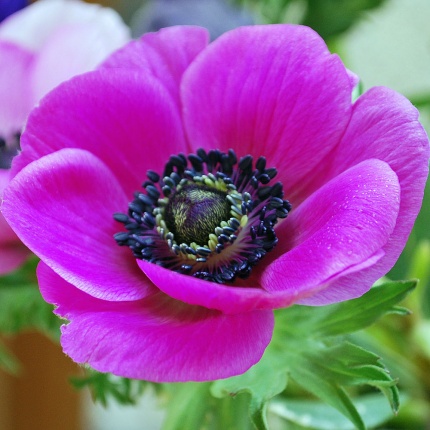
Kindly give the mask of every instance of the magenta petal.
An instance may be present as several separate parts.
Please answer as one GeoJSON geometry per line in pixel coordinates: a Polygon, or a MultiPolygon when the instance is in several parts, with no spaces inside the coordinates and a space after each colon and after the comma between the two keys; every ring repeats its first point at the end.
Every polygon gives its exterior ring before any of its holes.
{"type": "MultiPolygon", "coordinates": [[[[266,268],[262,277],[262,286],[270,292],[288,291],[299,299],[312,295],[340,276],[359,271],[374,264],[384,255],[383,248],[387,242],[395,226],[400,202],[400,190],[397,177],[388,164],[379,160],[367,160],[344,172],[325,185],[303,202],[276,231],[279,239],[279,244],[273,253],[280,256],[266,268]]],[[[365,282],[350,282],[347,298],[354,298],[368,290],[376,279],[365,282]]]]}
{"type": "Polygon", "coordinates": [[[330,176],[334,176],[340,171],[366,158],[378,158],[387,162],[397,175],[400,183],[400,209],[395,228],[384,248],[385,256],[378,263],[353,275],[342,277],[316,296],[308,299],[305,304],[324,304],[332,302],[334,298],[347,297],[351,285],[368,285],[384,275],[394,265],[404,246],[420,208],[428,172],[428,162],[430,153],[427,135],[418,121],[418,111],[402,96],[387,88],[378,87],[370,90],[358,99],[354,106],[352,119],[344,138],[331,159],[331,169],[326,166],[330,176]]]}
{"type": "Polygon", "coordinates": [[[88,152],[76,149],[65,149],[44,157],[30,164],[15,177],[5,191],[2,212],[12,228],[16,230],[21,240],[29,248],[57,273],[69,282],[91,295],[108,300],[129,300],[142,298],[153,292],[154,288],[141,273],[127,248],[119,248],[112,235],[122,229],[113,218],[113,214],[127,208],[127,198],[117,181],[107,167],[96,157],[88,152]]]}
{"type": "MultiPolygon", "coordinates": [[[[3,216],[0,209],[0,275],[3,275],[17,269],[31,254],[30,250],[24,246],[15,233],[11,228],[3,216]]],[[[10,179],[10,170],[2,169],[0,167],[0,203],[2,199],[4,190],[9,183],[10,179]]]]}
{"type": "Polygon", "coordinates": [[[312,177],[311,172],[339,141],[349,121],[351,110],[351,94],[353,81],[338,57],[330,54],[322,39],[310,28],[287,25],[241,27],[225,34],[208,46],[190,66],[184,75],[181,90],[184,109],[184,123],[193,149],[203,146],[208,149],[218,148],[224,151],[232,147],[241,155],[266,156],[269,165],[277,167],[279,180],[283,182],[287,197],[295,203],[305,197],[304,190],[312,177]]]}
{"type": "Polygon", "coordinates": [[[203,306],[207,308],[219,310],[227,314],[235,314],[242,313],[259,309],[272,309],[284,307],[291,305],[294,297],[288,294],[284,294],[270,293],[264,290],[258,285],[252,285],[248,287],[223,285],[199,279],[186,275],[180,274],[151,263],[139,259],[137,262],[141,269],[150,280],[163,292],[176,299],[189,304],[203,306]]]}
{"type": "Polygon", "coordinates": [[[32,91],[30,78],[34,61],[34,54],[10,42],[0,41],[0,95],[1,99],[0,110],[0,137],[7,138],[12,134],[21,131],[34,100],[32,91]]]}
{"type": "Polygon", "coordinates": [[[179,92],[179,88],[183,73],[199,53],[207,46],[209,38],[207,30],[199,27],[183,26],[178,27],[171,27],[163,29],[155,33],[147,33],[141,39],[132,42],[118,51],[107,59],[102,66],[106,68],[126,68],[130,70],[137,70],[145,73],[149,73],[161,81],[176,102],[180,107],[179,92]]]}
{"type": "Polygon", "coordinates": [[[418,120],[418,112],[405,97],[387,88],[380,87],[372,89],[359,98],[354,106],[352,120],[340,145],[332,157],[332,167],[330,175],[334,176],[340,171],[367,158],[377,158],[386,161],[398,177],[401,191],[400,202],[400,209],[395,229],[384,249],[387,255],[376,269],[375,278],[382,276],[393,266],[405,244],[421,206],[425,186],[428,174],[428,166],[430,154],[429,142],[426,133],[418,120]]]}
{"type": "Polygon", "coordinates": [[[58,306],[56,313],[71,322],[62,327],[61,343],[65,353],[78,363],[87,363],[98,371],[109,372],[121,376],[159,382],[203,381],[224,378],[243,373],[260,359],[271,338],[274,321],[272,311],[257,311],[236,315],[225,315],[219,312],[180,303],[161,293],[134,302],[108,302],[94,298],[73,287],[42,263],[38,267],[39,284],[45,300],[58,306]]]}
{"type": "Polygon", "coordinates": [[[311,306],[322,306],[340,302],[360,297],[368,291],[377,279],[374,274],[374,269],[382,260],[385,255],[384,249],[381,249],[360,264],[355,265],[336,275],[325,283],[321,285],[309,296],[298,299],[296,303],[311,306]]]}
{"type": "Polygon", "coordinates": [[[57,150],[68,147],[86,149],[100,158],[113,172],[129,197],[137,190],[146,178],[147,169],[162,170],[168,156],[172,153],[179,153],[185,146],[182,126],[179,114],[172,100],[163,87],[154,79],[135,72],[129,72],[121,70],[99,70],[76,77],[56,88],[42,100],[39,107],[33,110],[21,140],[23,152],[14,159],[12,170],[15,173],[32,161],[57,150]]]}

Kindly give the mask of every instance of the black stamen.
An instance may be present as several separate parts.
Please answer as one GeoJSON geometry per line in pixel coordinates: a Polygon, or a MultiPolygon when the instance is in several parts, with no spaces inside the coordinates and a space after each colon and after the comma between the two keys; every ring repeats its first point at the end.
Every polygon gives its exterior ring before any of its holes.
{"type": "Polygon", "coordinates": [[[117,233],[114,237],[119,246],[129,246],[134,256],[175,271],[218,283],[233,282],[236,277],[245,278],[249,276],[252,269],[278,242],[274,228],[279,218],[285,218],[291,209],[291,204],[283,198],[283,188],[281,182],[268,185],[278,172],[275,168],[266,168],[266,157],[259,157],[254,164],[252,155],[246,155],[239,160],[233,150],[223,153],[217,149],[207,152],[200,148],[196,154],[185,155],[181,154],[171,156],[166,163],[161,182],[159,173],[149,170],[147,174],[148,180],[143,185],[145,192],[137,192],[133,201],[129,203],[128,214],[114,214],[114,219],[125,226],[126,232],[117,233]]]}

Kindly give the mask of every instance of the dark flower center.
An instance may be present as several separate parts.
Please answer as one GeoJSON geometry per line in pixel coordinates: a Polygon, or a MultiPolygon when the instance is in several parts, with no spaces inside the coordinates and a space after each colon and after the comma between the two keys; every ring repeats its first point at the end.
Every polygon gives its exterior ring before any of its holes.
{"type": "Polygon", "coordinates": [[[277,173],[276,168],[266,168],[265,157],[258,158],[254,165],[252,156],[248,155],[238,161],[233,149],[226,153],[215,150],[207,152],[200,148],[196,154],[171,156],[165,167],[162,178],[155,172],[147,171],[148,180],[143,185],[145,192],[136,192],[134,200],[130,202],[127,214],[121,213],[114,214],[114,218],[124,225],[126,231],[116,234],[115,239],[120,246],[128,246],[136,257],[175,271],[218,283],[232,282],[236,277],[245,278],[250,275],[251,269],[278,243],[274,228],[279,218],[285,218],[291,209],[290,203],[283,199],[283,185],[279,182],[269,185],[277,173]]]}
{"type": "Polygon", "coordinates": [[[11,166],[12,160],[18,153],[20,149],[20,133],[18,132],[13,134],[7,138],[0,136],[0,169],[9,169],[11,166]]]}

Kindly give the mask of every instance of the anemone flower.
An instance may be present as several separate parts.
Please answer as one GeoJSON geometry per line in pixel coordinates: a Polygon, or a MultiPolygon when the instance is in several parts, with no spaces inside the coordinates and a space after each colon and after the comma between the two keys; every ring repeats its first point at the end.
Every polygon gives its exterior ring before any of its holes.
{"type": "Polygon", "coordinates": [[[274,323],[273,310],[295,304],[322,305],[358,297],[391,268],[401,252],[420,207],[428,171],[429,145],[415,109],[404,97],[386,88],[373,88],[353,102],[350,97],[357,80],[311,29],[301,26],[277,25],[242,27],[226,33],[208,46],[208,32],[198,27],[174,27],[143,36],[112,55],[98,70],[74,78],[48,94],[30,116],[22,141],[22,153],[14,159],[12,170],[14,177],[4,195],[3,214],[24,243],[42,259],[37,274],[42,295],[68,323],[62,327],[61,343],[66,354],[76,361],[120,376],[157,381],[211,380],[240,374],[259,361],[271,338],[274,323]]]}
{"type": "MultiPolygon", "coordinates": [[[[129,41],[129,30],[113,10],[72,0],[42,0],[14,14],[0,24],[0,94],[2,102],[0,108],[0,198],[9,180],[9,170],[11,161],[19,149],[19,137],[30,110],[43,95],[59,83],[76,74],[92,70],[112,52],[129,41]]],[[[30,252],[19,240],[0,214],[0,275],[16,269],[26,259],[30,252]]]]}

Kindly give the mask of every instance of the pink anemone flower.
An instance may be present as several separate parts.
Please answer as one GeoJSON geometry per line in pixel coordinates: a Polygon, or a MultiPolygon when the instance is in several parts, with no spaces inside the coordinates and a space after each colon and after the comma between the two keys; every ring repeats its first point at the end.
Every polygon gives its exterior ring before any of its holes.
{"type": "MultiPolygon", "coordinates": [[[[114,10],[73,0],[41,0],[12,15],[0,24],[0,94],[1,98],[0,113],[0,198],[9,180],[11,160],[19,150],[19,137],[28,115],[31,109],[41,97],[59,83],[77,74],[92,70],[110,54],[130,40],[129,31],[114,10]]],[[[30,251],[22,244],[0,213],[0,275],[16,269],[30,255],[30,251]]]]}
{"type": "Polygon", "coordinates": [[[404,97],[386,88],[373,88],[352,103],[352,93],[356,80],[336,55],[331,55],[321,38],[307,27],[288,25],[242,27],[227,33],[209,45],[207,31],[196,27],[175,27],[149,34],[113,54],[98,70],[74,78],[48,94],[31,114],[22,141],[23,152],[13,160],[13,178],[4,195],[3,214],[24,243],[42,259],[37,272],[42,295],[68,323],[63,326],[61,341],[65,353],[78,363],[87,363],[101,372],[154,381],[207,381],[239,374],[258,362],[271,339],[274,322],[273,310],[295,304],[322,305],[359,297],[393,266],[405,244],[421,204],[428,171],[429,145],[415,109],[404,97]]]}

